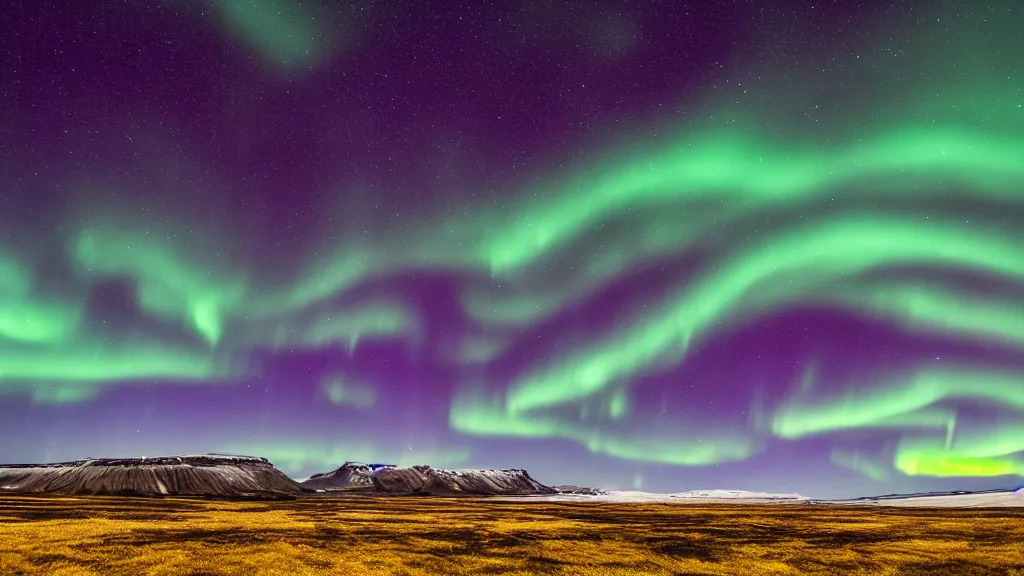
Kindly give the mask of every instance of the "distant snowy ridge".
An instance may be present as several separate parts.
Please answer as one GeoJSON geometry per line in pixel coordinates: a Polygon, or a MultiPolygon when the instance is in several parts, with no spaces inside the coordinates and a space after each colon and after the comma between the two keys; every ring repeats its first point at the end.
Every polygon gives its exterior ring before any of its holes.
{"type": "Polygon", "coordinates": [[[773,493],[736,490],[697,490],[677,493],[656,493],[637,491],[610,491],[594,494],[577,494],[565,493],[537,496],[532,498],[550,501],[584,501],[619,503],[659,503],[684,502],[718,502],[725,501],[759,503],[790,503],[811,502],[807,497],[792,493],[773,493]]]}
{"type": "Polygon", "coordinates": [[[1024,491],[1019,489],[1015,491],[1003,490],[994,490],[978,492],[934,493],[899,495],[889,495],[856,499],[857,500],[817,501],[827,504],[889,506],[898,507],[914,507],[918,506],[927,507],[983,508],[1006,507],[1024,507],[1024,491]]]}
{"type": "Polygon", "coordinates": [[[697,490],[671,494],[668,495],[673,498],[717,499],[744,499],[767,500],[808,500],[808,498],[795,493],[776,493],[758,492],[738,490],[728,490],[716,489],[714,490],[697,490]]]}

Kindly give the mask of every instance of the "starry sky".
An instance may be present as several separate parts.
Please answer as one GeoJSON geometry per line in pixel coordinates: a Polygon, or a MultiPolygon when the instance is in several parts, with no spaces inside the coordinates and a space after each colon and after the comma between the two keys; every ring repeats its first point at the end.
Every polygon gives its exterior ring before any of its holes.
{"type": "Polygon", "coordinates": [[[456,467],[526,467],[540,482],[668,492],[708,488],[763,490],[833,497],[930,490],[1012,487],[1024,481],[1024,40],[1024,2],[1004,1],[731,0],[727,1],[500,0],[460,3],[285,0],[163,0],[63,2],[41,0],[7,5],[0,21],[0,442],[0,463],[41,462],[90,457],[225,452],[264,456],[294,478],[332,469],[347,460],[456,467]]]}

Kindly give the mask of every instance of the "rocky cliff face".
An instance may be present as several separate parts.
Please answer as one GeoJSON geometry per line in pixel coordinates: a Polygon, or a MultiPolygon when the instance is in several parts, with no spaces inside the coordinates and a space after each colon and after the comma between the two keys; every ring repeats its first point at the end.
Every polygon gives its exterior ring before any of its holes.
{"type": "Polygon", "coordinates": [[[416,466],[402,469],[395,468],[378,470],[372,475],[375,491],[393,493],[420,493],[444,495],[509,495],[550,494],[555,492],[552,488],[542,485],[531,477],[526,470],[520,469],[486,470],[452,470],[434,469],[429,466],[416,466]]]}
{"type": "Polygon", "coordinates": [[[453,470],[435,469],[429,466],[415,466],[408,468],[399,468],[388,466],[372,468],[367,465],[348,462],[333,472],[314,475],[301,484],[308,488],[342,490],[360,489],[385,494],[464,495],[509,495],[554,494],[555,490],[534,480],[526,470],[518,469],[492,470],[453,470]]]}
{"type": "Polygon", "coordinates": [[[307,490],[278,470],[264,458],[239,456],[203,455],[197,456],[115,459],[90,459],[54,464],[0,466],[0,492],[12,492],[160,496],[164,495],[230,497],[290,498],[307,490]]]}
{"type": "Polygon", "coordinates": [[[368,491],[373,489],[372,475],[373,469],[370,465],[353,462],[345,462],[342,466],[335,470],[327,473],[315,474],[301,483],[303,487],[320,490],[348,490],[357,491],[364,490],[368,491]]]}

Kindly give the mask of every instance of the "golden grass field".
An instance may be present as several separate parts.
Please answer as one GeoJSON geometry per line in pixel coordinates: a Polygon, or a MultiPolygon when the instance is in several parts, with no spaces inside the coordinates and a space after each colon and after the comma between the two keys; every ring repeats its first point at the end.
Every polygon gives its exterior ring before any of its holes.
{"type": "Polygon", "coordinates": [[[516,576],[543,574],[615,575],[780,575],[829,574],[1013,575],[1024,576],[1024,509],[904,509],[802,505],[612,504],[529,502],[524,503],[466,499],[337,497],[278,502],[239,502],[168,498],[69,497],[0,495],[0,575],[43,574],[58,576],[177,575],[429,575],[486,574],[516,576]]]}

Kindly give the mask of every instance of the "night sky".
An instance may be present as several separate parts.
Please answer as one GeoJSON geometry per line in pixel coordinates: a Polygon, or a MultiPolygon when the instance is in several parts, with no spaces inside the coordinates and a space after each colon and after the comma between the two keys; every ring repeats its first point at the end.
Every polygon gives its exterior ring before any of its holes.
{"type": "Polygon", "coordinates": [[[485,2],[246,0],[37,1],[6,4],[0,24],[0,463],[219,452],[264,456],[294,478],[332,469],[347,460],[456,467],[525,467],[541,482],[667,492],[712,487],[836,497],[911,491],[1013,487],[1024,472],[1024,1],[817,0],[607,1],[502,0],[485,2]]]}

